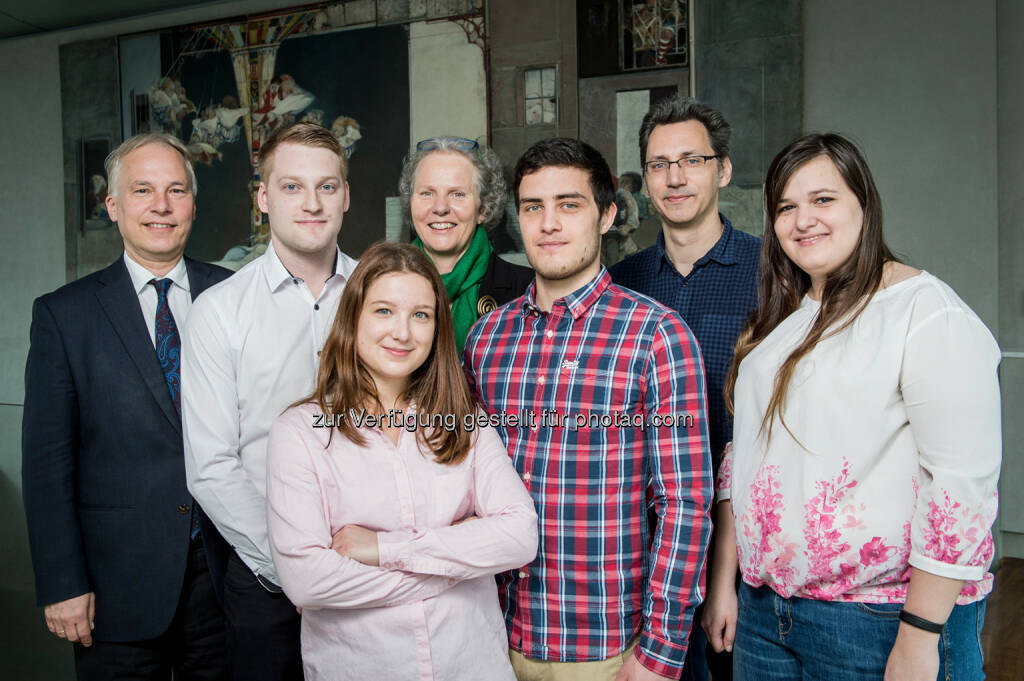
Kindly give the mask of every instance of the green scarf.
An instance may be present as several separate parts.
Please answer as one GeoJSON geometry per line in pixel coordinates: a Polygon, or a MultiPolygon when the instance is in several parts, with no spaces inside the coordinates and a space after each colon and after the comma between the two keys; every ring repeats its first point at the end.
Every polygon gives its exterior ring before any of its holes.
{"type": "MultiPolygon", "coordinates": [[[[469,330],[479,317],[477,310],[480,283],[487,270],[492,252],[492,248],[484,228],[478,225],[467,249],[460,258],[451,272],[440,275],[452,304],[451,310],[453,318],[455,339],[460,357],[469,330]]],[[[417,236],[412,244],[421,250],[425,251],[422,240],[417,236]]]]}

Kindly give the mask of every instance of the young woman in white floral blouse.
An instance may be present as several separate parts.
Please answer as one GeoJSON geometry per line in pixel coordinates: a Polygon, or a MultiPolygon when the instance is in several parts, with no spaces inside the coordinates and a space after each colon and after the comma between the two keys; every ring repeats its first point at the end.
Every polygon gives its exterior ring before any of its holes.
{"type": "Polygon", "coordinates": [[[734,649],[735,678],[777,681],[802,679],[973,680],[983,678],[979,636],[993,576],[989,573],[1001,454],[999,390],[996,369],[1001,355],[992,334],[955,292],[936,277],[898,262],[883,242],[881,200],[863,156],[851,142],[836,134],[813,135],[794,141],[773,160],[765,182],[767,227],[764,235],[759,309],[739,339],[726,391],[735,402],[734,440],[718,481],[718,548],[703,623],[715,648],[734,649]],[[742,580],[737,596],[734,579],[738,568],[742,580]]]}

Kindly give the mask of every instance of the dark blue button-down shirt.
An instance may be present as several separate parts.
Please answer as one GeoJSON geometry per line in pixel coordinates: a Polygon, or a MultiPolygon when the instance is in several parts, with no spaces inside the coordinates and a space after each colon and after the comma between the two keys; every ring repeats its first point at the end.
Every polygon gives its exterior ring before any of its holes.
{"type": "Polygon", "coordinates": [[[721,237],[713,247],[695,263],[689,275],[683,276],[675,267],[665,249],[664,233],[659,232],[656,243],[613,266],[610,272],[615,283],[648,296],[677,311],[696,337],[704,360],[706,379],[710,443],[716,474],[724,447],[732,438],[732,418],[725,406],[724,384],[736,341],[748,316],[756,307],[761,239],[733,228],[729,220],[720,214],[724,228],[721,237]]]}

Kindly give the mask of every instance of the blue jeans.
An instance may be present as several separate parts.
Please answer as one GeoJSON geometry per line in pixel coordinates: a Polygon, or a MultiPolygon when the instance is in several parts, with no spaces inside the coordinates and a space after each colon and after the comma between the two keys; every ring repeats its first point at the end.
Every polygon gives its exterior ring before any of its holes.
{"type": "MultiPolygon", "coordinates": [[[[782,598],[765,586],[755,589],[745,584],[740,585],[737,632],[734,647],[734,681],[852,681],[881,680],[899,625],[898,615],[903,604],[874,604],[821,601],[799,598],[782,598]]],[[[940,669],[938,679],[942,681],[978,681],[984,679],[980,638],[984,618],[985,602],[980,601],[969,605],[955,606],[939,642],[940,669]]]]}

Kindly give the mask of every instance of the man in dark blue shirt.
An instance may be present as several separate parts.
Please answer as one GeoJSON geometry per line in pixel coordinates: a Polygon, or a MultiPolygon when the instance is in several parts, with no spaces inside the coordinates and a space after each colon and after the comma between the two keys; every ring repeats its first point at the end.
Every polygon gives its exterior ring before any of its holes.
{"type": "MultiPolygon", "coordinates": [[[[615,283],[647,295],[678,312],[695,335],[702,353],[706,376],[710,445],[716,476],[725,445],[732,440],[732,418],[725,406],[724,385],[736,340],[748,315],[756,308],[760,238],[735,230],[727,218],[718,212],[719,191],[731,180],[732,168],[729,151],[731,129],[720,112],[693,100],[675,97],[657,102],[643,119],[639,140],[644,179],[652,208],[659,215],[662,227],[655,244],[613,266],[610,271],[615,283]]],[[[710,661],[715,681],[731,678],[731,660],[704,659],[705,638],[700,628],[698,611],[693,629],[683,679],[707,680],[710,661]]],[[[713,556],[714,534],[708,556],[713,556]]],[[[731,638],[726,642],[726,650],[731,650],[731,638]]]]}

